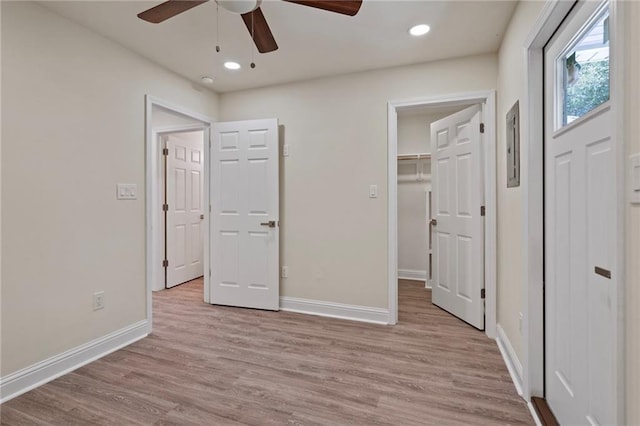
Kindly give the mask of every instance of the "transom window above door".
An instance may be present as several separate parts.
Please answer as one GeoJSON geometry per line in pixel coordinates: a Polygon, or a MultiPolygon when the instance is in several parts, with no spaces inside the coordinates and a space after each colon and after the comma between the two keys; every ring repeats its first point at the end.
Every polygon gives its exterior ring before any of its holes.
{"type": "Polygon", "coordinates": [[[556,61],[557,92],[556,130],[568,125],[608,101],[610,97],[609,34],[609,10],[608,3],[605,3],[602,8],[568,46],[556,61]]]}

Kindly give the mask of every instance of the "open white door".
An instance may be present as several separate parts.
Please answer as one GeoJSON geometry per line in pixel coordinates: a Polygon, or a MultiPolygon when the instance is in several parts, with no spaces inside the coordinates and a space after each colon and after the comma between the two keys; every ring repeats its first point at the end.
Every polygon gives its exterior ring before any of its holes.
{"type": "Polygon", "coordinates": [[[432,297],[433,303],[458,317],[479,329],[484,329],[484,299],[482,293],[484,289],[484,223],[481,211],[484,192],[482,164],[481,115],[481,105],[475,105],[431,124],[433,209],[434,217],[431,222],[433,233],[433,278],[432,297]]]}
{"type": "Polygon", "coordinates": [[[166,258],[167,262],[166,287],[168,288],[194,279],[203,276],[203,224],[204,214],[203,197],[203,131],[176,133],[167,135],[165,144],[166,166],[166,196],[165,200],[166,222],[166,258]]]}
{"type": "Polygon", "coordinates": [[[275,310],[279,310],[279,200],[278,123],[277,119],[216,123],[213,127],[211,154],[211,257],[210,303],[242,307],[275,310]]]}

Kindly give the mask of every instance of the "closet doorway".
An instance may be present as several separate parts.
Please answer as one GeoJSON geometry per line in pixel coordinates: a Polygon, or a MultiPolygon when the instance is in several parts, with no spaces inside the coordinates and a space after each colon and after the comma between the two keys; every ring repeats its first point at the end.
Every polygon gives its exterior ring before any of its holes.
{"type": "MultiPolygon", "coordinates": [[[[398,322],[398,278],[402,285],[419,285],[429,289],[436,285],[436,304],[480,329],[485,328],[484,312],[486,303],[486,331],[490,338],[495,336],[495,138],[494,119],[495,115],[494,91],[419,101],[389,103],[389,271],[389,324],[398,322]],[[466,230],[464,238],[447,228],[451,219],[460,219],[460,214],[447,219],[447,212],[467,199],[479,208],[467,211],[472,219],[483,227],[472,237],[478,265],[472,266],[471,257],[459,257],[466,252],[459,242],[469,242],[469,254],[472,240],[466,230]],[[474,321],[467,316],[471,307],[459,304],[461,283],[466,276],[479,291],[468,294],[478,314],[474,321]],[[458,152],[464,145],[474,147],[472,152],[458,152]],[[484,133],[479,133],[483,122],[484,133]],[[478,176],[472,178],[473,170],[478,176]],[[474,192],[481,193],[476,198],[474,192]]],[[[430,293],[425,291],[425,302],[429,299],[430,293]]]]}
{"type": "Polygon", "coordinates": [[[430,222],[433,217],[432,207],[432,155],[430,131],[431,124],[465,108],[465,106],[441,107],[424,106],[398,111],[398,152],[397,157],[398,177],[397,182],[398,204],[398,279],[424,282],[426,288],[432,288],[433,254],[433,229],[430,222]]]}

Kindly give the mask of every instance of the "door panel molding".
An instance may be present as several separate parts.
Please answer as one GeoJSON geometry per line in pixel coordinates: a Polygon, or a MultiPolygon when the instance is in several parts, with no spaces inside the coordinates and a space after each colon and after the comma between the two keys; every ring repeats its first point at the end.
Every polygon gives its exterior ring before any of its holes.
{"type": "Polygon", "coordinates": [[[211,282],[209,303],[224,305],[272,310],[279,310],[279,129],[277,119],[240,121],[215,123],[213,128],[210,154],[211,172],[210,183],[211,215],[212,224],[209,236],[211,248],[211,282]]]}
{"type": "Polygon", "coordinates": [[[204,134],[202,130],[184,132],[173,132],[164,134],[166,153],[165,159],[166,175],[166,232],[167,240],[165,256],[168,262],[165,287],[170,288],[202,276],[204,272],[203,252],[204,236],[203,222],[205,213],[203,200],[204,172],[204,134]]]}
{"type": "Polygon", "coordinates": [[[433,228],[437,244],[433,252],[434,263],[432,299],[433,303],[481,330],[485,328],[484,301],[481,294],[484,289],[484,218],[481,214],[481,209],[484,199],[482,156],[483,150],[481,127],[481,106],[477,104],[463,110],[431,123],[431,140],[437,141],[437,145],[432,152],[432,191],[435,195],[435,214],[436,224],[433,228]]]}

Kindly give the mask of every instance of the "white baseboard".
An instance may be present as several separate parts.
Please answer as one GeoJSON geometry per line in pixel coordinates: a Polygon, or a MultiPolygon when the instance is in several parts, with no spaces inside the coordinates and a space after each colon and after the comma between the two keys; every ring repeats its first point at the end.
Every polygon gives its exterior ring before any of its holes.
{"type": "Polygon", "coordinates": [[[523,370],[522,365],[519,360],[512,345],[500,324],[498,324],[496,328],[497,332],[496,342],[504,360],[513,382],[519,395],[523,396],[522,383],[523,370]]]}
{"type": "Polygon", "coordinates": [[[538,415],[538,414],[533,405],[532,402],[528,401],[527,404],[529,410],[536,425],[537,426],[543,426],[543,424],[541,420],[538,415]]]}
{"type": "Polygon", "coordinates": [[[288,297],[280,297],[280,310],[328,317],[351,320],[379,324],[388,324],[389,313],[387,309],[344,304],[304,299],[288,297]]]}
{"type": "Polygon", "coordinates": [[[398,269],[398,278],[400,279],[413,280],[426,281],[427,277],[426,271],[422,270],[418,270],[398,269]]]}
{"type": "Polygon", "coordinates": [[[100,358],[147,336],[149,332],[148,321],[144,320],[82,345],[8,375],[0,379],[0,404],[5,402],[100,358]]]}

